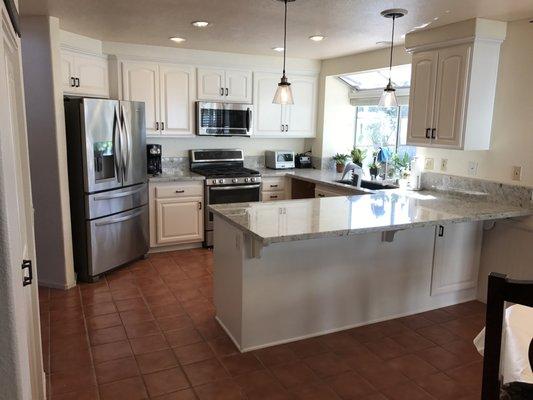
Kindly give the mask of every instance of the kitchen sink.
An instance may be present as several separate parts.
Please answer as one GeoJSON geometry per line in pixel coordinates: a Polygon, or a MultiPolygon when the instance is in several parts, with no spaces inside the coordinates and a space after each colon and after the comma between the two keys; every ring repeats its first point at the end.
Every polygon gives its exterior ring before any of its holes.
{"type": "MultiPolygon", "coordinates": [[[[394,185],[390,184],[381,183],[377,181],[373,181],[363,180],[361,182],[361,188],[363,188],[371,190],[392,189],[396,189],[399,187],[394,185]]],[[[355,186],[352,180],[348,180],[346,179],[344,180],[338,180],[334,182],[350,185],[355,186]]]]}

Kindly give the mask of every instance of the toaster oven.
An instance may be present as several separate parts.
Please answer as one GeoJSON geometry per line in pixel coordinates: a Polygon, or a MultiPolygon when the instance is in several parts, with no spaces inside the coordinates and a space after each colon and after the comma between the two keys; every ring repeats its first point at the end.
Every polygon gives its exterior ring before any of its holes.
{"type": "Polygon", "coordinates": [[[284,169],[295,168],[295,153],[291,151],[265,151],[265,164],[267,168],[276,169],[284,169]]]}

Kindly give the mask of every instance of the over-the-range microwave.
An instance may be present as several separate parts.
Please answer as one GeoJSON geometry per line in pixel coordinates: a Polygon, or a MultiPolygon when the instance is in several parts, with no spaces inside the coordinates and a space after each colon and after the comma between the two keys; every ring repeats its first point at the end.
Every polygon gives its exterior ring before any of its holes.
{"type": "Polygon", "coordinates": [[[196,104],[196,119],[197,123],[196,130],[196,135],[215,136],[240,136],[247,137],[251,135],[252,131],[253,106],[249,104],[216,102],[206,102],[198,101],[196,104]]]}

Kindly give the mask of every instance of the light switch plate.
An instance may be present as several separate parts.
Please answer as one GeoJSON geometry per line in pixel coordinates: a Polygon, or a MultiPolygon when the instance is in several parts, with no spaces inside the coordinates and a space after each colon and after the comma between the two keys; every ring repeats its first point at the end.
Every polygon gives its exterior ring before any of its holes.
{"type": "Polygon", "coordinates": [[[477,175],[478,167],[478,162],[476,161],[469,161],[468,166],[468,175],[472,176],[476,176],[477,175]]]}
{"type": "Polygon", "coordinates": [[[522,177],[522,167],[520,166],[513,166],[512,173],[512,179],[516,181],[520,181],[522,177]]]}
{"type": "Polygon", "coordinates": [[[433,170],[434,168],[434,159],[432,158],[425,158],[425,162],[424,167],[426,170],[433,170]]]}
{"type": "Polygon", "coordinates": [[[442,158],[441,161],[440,170],[443,172],[447,171],[447,169],[448,159],[442,158]]]}

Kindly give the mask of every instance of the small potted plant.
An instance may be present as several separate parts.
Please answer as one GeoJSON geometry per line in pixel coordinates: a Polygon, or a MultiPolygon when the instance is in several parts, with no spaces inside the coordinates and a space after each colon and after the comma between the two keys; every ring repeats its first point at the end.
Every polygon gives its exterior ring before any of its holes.
{"type": "Polygon", "coordinates": [[[342,173],[349,157],[349,156],[350,155],[337,153],[334,157],[333,155],[333,159],[335,162],[336,166],[336,170],[338,173],[342,173]]]}
{"type": "Polygon", "coordinates": [[[358,165],[361,167],[363,166],[363,162],[366,157],[367,153],[367,150],[361,149],[354,147],[350,153],[350,157],[351,157],[353,163],[358,165]]]}
{"type": "Polygon", "coordinates": [[[370,175],[372,180],[374,180],[376,179],[379,172],[379,165],[376,161],[372,161],[374,162],[368,164],[369,170],[370,175]]]}

